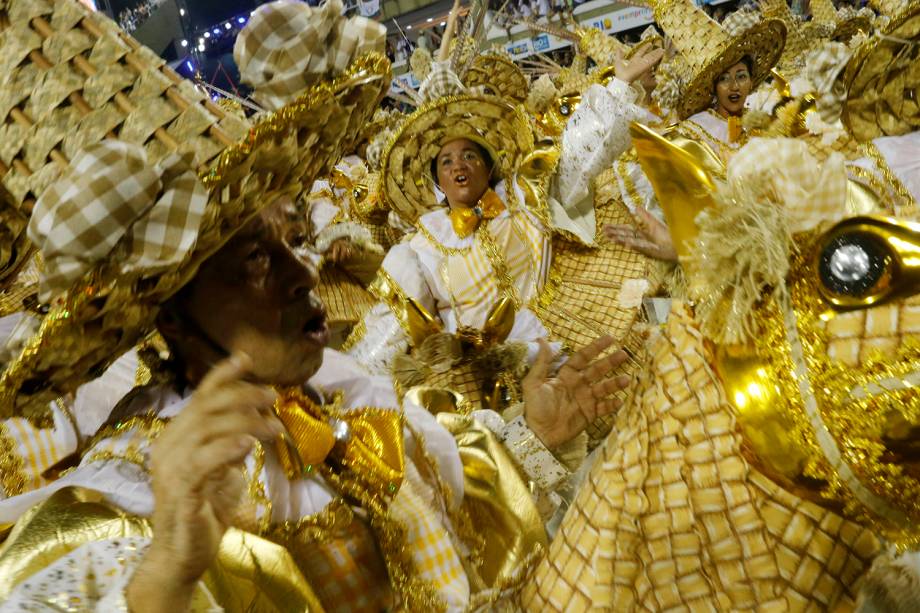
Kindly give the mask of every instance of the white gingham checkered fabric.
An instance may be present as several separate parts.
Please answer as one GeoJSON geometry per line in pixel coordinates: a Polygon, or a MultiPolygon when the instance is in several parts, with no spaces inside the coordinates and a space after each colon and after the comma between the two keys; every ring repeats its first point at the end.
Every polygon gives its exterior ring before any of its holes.
{"type": "Polygon", "coordinates": [[[422,100],[427,101],[432,101],[444,97],[454,95],[461,95],[471,93],[463,84],[460,79],[452,70],[448,61],[443,62],[432,62],[430,72],[421,84],[419,88],[419,94],[422,100]]]}
{"type": "Polygon", "coordinates": [[[234,47],[234,58],[239,68],[242,80],[254,89],[253,98],[267,109],[276,110],[296,99],[298,95],[318,80],[341,73],[360,55],[374,51],[383,51],[387,28],[376,22],[360,17],[344,18],[341,13],[343,9],[341,0],[328,0],[320,7],[315,8],[297,0],[279,0],[259,7],[253,14],[248,25],[240,32],[234,47]]]}
{"type": "Polygon", "coordinates": [[[846,216],[847,173],[843,156],[837,153],[833,154],[822,164],[809,153],[807,145],[803,141],[790,138],[755,138],[733,155],[727,169],[728,185],[733,189],[731,200],[742,201],[748,198],[769,199],[785,208],[789,231],[795,233],[809,230],[824,222],[835,222],[846,216]]]}
{"type": "Polygon", "coordinates": [[[36,204],[28,230],[29,239],[41,250],[45,265],[45,273],[41,282],[40,297],[44,302],[66,291],[80,278],[106,259],[120,241],[127,240],[127,255],[120,263],[122,272],[148,274],[159,272],[180,262],[194,246],[209,195],[191,165],[191,156],[172,155],[156,165],[149,164],[144,148],[117,140],[106,140],[83,149],[73,160],[67,173],[44,192],[36,204]]]}
{"type": "Polygon", "coordinates": [[[737,10],[726,16],[722,23],[722,28],[732,36],[739,36],[752,27],[758,24],[762,19],[762,15],[758,12],[750,8],[746,7],[737,10]]]}

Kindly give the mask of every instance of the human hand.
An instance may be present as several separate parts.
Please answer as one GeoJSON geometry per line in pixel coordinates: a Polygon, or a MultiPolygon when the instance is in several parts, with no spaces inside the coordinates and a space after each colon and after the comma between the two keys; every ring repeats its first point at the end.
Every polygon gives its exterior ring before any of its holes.
{"type": "Polygon", "coordinates": [[[549,377],[549,368],[552,361],[552,350],[546,340],[540,339],[540,351],[534,364],[522,382],[525,420],[530,428],[550,451],[574,438],[597,418],[612,413],[622,405],[621,400],[609,397],[612,393],[625,388],[629,383],[629,377],[623,376],[608,379],[609,374],[627,359],[626,353],[621,350],[601,359],[595,359],[615,341],[610,337],[603,337],[574,353],[554,377],[549,377]]]}
{"type": "Polygon", "coordinates": [[[654,68],[661,60],[666,52],[663,48],[647,45],[641,49],[630,59],[626,60],[622,51],[617,50],[614,64],[615,74],[618,79],[627,83],[632,83],[640,78],[647,72],[654,68]]]}
{"type": "Polygon", "coordinates": [[[351,240],[346,238],[341,238],[332,242],[327,251],[324,257],[325,261],[334,264],[338,264],[348,260],[352,257],[355,251],[355,247],[351,240]]]}
{"type": "Polygon", "coordinates": [[[625,224],[608,224],[603,229],[605,236],[610,240],[618,244],[635,250],[649,257],[675,263],[679,260],[667,227],[644,208],[637,207],[635,214],[635,225],[625,224]]]}
{"type": "Polygon", "coordinates": [[[252,360],[244,355],[236,354],[214,367],[198,387],[187,407],[163,431],[151,448],[151,470],[154,501],[152,542],[127,591],[129,609],[135,613],[153,611],[173,613],[187,610],[197,582],[216,556],[222,538],[231,523],[245,485],[240,468],[256,439],[272,440],[284,431],[282,424],[269,411],[277,397],[272,390],[246,382],[243,377],[251,370],[252,360]]]}

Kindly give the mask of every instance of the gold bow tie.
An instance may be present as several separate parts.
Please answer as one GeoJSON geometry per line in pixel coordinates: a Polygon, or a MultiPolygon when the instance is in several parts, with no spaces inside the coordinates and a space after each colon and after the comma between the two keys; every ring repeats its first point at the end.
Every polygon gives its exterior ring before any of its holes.
{"type": "Polygon", "coordinates": [[[465,208],[451,209],[449,214],[454,230],[460,238],[466,238],[476,231],[482,219],[493,219],[506,209],[502,199],[489,187],[480,199],[474,208],[465,208]]]}
{"type": "Polygon", "coordinates": [[[281,463],[289,478],[299,478],[313,473],[324,463],[336,470],[346,471],[358,479],[373,493],[389,501],[399,489],[404,475],[403,416],[397,411],[369,408],[346,411],[338,411],[339,399],[331,408],[317,405],[298,389],[281,391],[273,409],[286,428],[289,436],[277,442],[276,446],[281,463]]]}

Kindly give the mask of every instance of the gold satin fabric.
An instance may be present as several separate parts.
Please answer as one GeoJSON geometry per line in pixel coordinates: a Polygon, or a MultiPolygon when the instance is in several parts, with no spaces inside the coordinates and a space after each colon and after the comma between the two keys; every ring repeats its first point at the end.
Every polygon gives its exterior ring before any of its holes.
{"type": "MultiPolygon", "coordinates": [[[[365,408],[342,411],[318,406],[299,390],[288,390],[280,393],[274,408],[276,414],[285,426],[305,472],[309,473],[319,464],[325,461],[336,444],[328,419],[338,419],[348,424],[351,435],[337,461],[350,471],[360,476],[376,495],[386,499],[390,498],[398,491],[405,473],[402,424],[404,416],[398,411],[370,408],[365,408]]],[[[289,446],[282,441],[276,445],[280,460],[289,478],[302,477],[296,469],[298,462],[289,446]]]]}
{"type": "MultiPolygon", "coordinates": [[[[147,519],[130,515],[104,501],[99,493],[84,488],[70,487],[60,490],[22,516],[0,547],[0,601],[6,600],[14,588],[34,574],[84,544],[105,539],[136,536],[152,537],[152,529],[147,519]]],[[[216,560],[202,579],[218,602],[227,612],[272,611],[284,612],[293,611],[322,612],[323,608],[286,549],[254,535],[232,528],[224,535],[216,560]]]]}
{"type": "Polygon", "coordinates": [[[454,436],[459,450],[464,473],[464,491],[463,508],[469,513],[472,523],[484,541],[483,563],[479,573],[486,586],[495,586],[510,581],[536,547],[548,544],[546,534],[529,488],[498,438],[486,427],[470,417],[452,413],[439,413],[436,420],[454,436]]]}
{"type": "Polygon", "coordinates": [[[465,238],[471,235],[476,230],[483,219],[493,219],[505,210],[504,201],[489,187],[478,202],[479,214],[472,208],[453,208],[448,212],[454,230],[460,238],[465,238]]]}

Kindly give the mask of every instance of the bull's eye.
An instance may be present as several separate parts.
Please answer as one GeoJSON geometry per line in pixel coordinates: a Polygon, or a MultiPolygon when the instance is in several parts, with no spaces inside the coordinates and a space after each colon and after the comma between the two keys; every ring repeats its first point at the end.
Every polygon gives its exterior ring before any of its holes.
{"type": "Polygon", "coordinates": [[[855,232],[837,236],[827,244],[821,253],[819,263],[820,278],[825,287],[834,294],[852,297],[860,297],[874,291],[887,272],[891,261],[890,252],[878,239],[867,233],[855,232]]]}

